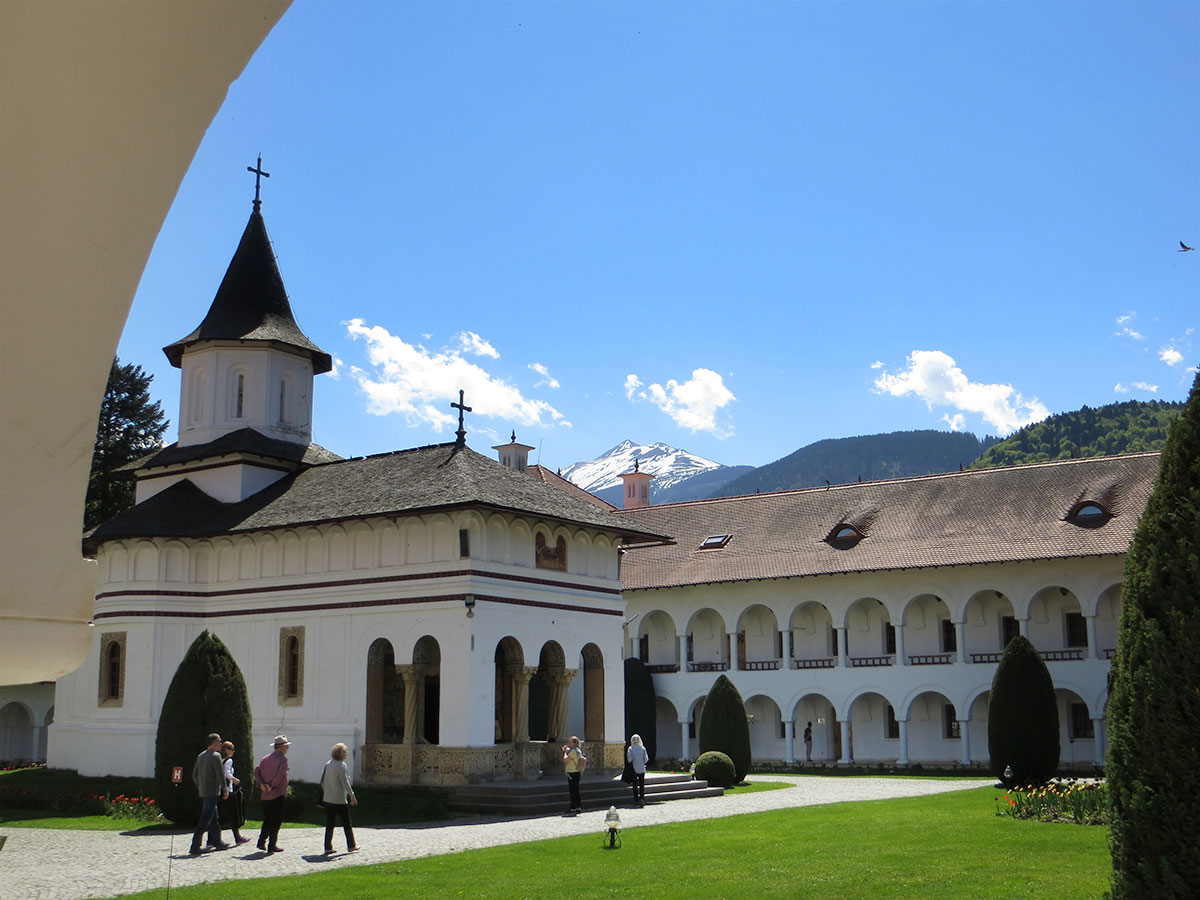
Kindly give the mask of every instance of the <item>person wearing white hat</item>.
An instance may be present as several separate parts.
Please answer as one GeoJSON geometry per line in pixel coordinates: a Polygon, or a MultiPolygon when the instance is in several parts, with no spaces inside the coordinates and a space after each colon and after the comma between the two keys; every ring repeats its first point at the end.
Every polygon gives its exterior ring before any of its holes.
{"type": "Polygon", "coordinates": [[[273,751],[262,758],[254,771],[254,779],[262,794],[263,823],[257,844],[258,849],[270,853],[281,852],[284,848],[278,845],[278,833],[283,819],[284,805],[288,782],[288,761],[286,756],[290,743],[284,734],[274,737],[273,751]]]}

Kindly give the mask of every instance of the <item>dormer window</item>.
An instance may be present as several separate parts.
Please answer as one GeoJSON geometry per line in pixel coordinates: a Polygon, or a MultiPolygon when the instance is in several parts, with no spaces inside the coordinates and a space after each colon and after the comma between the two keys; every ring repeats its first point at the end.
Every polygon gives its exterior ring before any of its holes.
{"type": "Polygon", "coordinates": [[[866,536],[856,527],[847,523],[840,523],[831,530],[824,540],[836,549],[850,549],[866,536]]]}
{"type": "Polygon", "coordinates": [[[1080,527],[1091,528],[1102,527],[1114,516],[1111,512],[1098,502],[1091,500],[1083,500],[1076,504],[1066,518],[1067,521],[1080,527]]]}
{"type": "Polygon", "coordinates": [[[700,550],[716,550],[721,549],[727,545],[732,538],[732,534],[723,534],[711,535],[705,538],[697,549],[700,550]]]}

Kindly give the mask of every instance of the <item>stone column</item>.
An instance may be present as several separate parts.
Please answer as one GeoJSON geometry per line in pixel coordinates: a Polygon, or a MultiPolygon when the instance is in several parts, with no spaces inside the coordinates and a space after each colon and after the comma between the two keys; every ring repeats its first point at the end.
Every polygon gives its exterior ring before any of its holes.
{"type": "Polygon", "coordinates": [[[837,641],[837,645],[838,667],[847,667],[847,648],[846,644],[847,630],[845,627],[834,626],[834,631],[837,641]]]}
{"type": "Polygon", "coordinates": [[[837,761],[844,764],[849,764],[853,762],[850,740],[850,722],[846,720],[839,721],[841,732],[842,758],[837,761]]]}
{"type": "Polygon", "coordinates": [[[897,761],[897,765],[906,766],[909,764],[908,751],[908,720],[898,720],[900,752],[897,761]]]}
{"type": "Polygon", "coordinates": [[[403,681],[404,685],[404,744],[424,743],[424,734],[418,734],[418,716],[420,705],[420,699],[419,694],[423,687],[423,667],[414,664],[396,666],[396,671],[403,681]]]}
{"type": "Polygon", "coordinates": [[[687,671],[687,634],[681,634],[677,636],[677,659],[681,672],[687,671]]]}
{"type": "Polygon", "coordinates": [[[547,734],[547,741],[566,739],[568,697],[568,689],[571,681],[577,673],[577,669],[549,670],[548,677],[551,687],[547,734]]]}
{"type": "Polygon", "coordinates": [[[1088,658],[1097,659],[1100,657],[1100,649],[1098,643],[1095,615],[1084,615],[1088,645],[1088,658]]]}
{"type": "Polygon", "coordinates": [[[785,762],[791,764],[796,762],[794,754],[795,726],[795,721],[789,720],[785,722],[785,762]]]}
{"type": "Polygon", "coordinates": [[[897,665],[908,665],[905,644],[905,628],[904,624],[894,625],[896,644],[897,665]]]}
{"type": "Polygon", "coordinates": [[[537,667],[513,666],[507,671],[513,680],[513,707],[512,734],[514,743],[523,743],[529,741],[529,716],[528,701],[529,685],[532,678],[538,671],[537,667]]]}
{"type": "Polygon", "coordinates": [[[1020,635],[1026,637],[1028,640],[1029,634],[1029,621],[1028,616],[1024,618],[1017,618],[1017,622],[1020,635]]]}
{"type": "Polygon", "coordinates": [[[957,650],[957,662],[964,665],[967,661],[965,642],[965,622],[954,622],[957,650]]]}
{"type": "Polygon", "coordinates": [[[958,719],[960,730],[960,742],[961,754],[960,763],[963,765],[970,765],[971,761],[970,754],[969,729],[969,721],[958,719]]]}
{"type": "Polygon", "coordinates": [[[689,759],[690,748],[689,727],[690,723],[686,721],[680,722],[681,734],[681,759],[689,759]]]}
{"type": "Polygon", "coordinates": [[[725,643],[727,653],[726,659],[730,671],[739,669],[737,632],[726,632],[725,643]]]}

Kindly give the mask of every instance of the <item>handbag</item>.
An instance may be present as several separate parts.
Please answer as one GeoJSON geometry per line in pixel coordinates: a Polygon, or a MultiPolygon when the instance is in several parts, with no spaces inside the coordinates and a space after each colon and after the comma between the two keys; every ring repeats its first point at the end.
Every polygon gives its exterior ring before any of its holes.
{"type": "Polygon", "coordinates": [[[328,763],[322,770],[322,773],[317,786],[315,802],[317,806],[323,807],[326,805],[324,793],[323,782],[328,763]]]}

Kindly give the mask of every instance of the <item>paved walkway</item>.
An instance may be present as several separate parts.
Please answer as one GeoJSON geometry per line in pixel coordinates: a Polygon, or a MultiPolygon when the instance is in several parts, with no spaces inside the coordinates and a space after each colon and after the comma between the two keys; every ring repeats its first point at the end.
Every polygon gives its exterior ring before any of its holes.
{"type": "MultiPolygon", "coordinates": [[[[187,885],[232,879],[309,873],[335,867],[394,861],[515,843],[603,831],[603,809],[568,817],[559,815],[515,820],[492,816],[468,816],[429,825],[355,828],[361,852],[324,857],[322,828],[289,828],[280,833],[285,851],[268,857],[252,843],[195,858],[188,856],[190,834],[143,834],[22,828],[7,829],[8,840],[0,855],[0,900],[73,900],[120,895],[167,886],[187,885]]],[[[933,780],[860,777],[811,777],[763,776],[761,780],[789,782],[789,788],[716,798],[664,802],[637,809],[620,809],[624,829],[804,806],[936,794],[992,784],[990,780],[933,780]]],[[[341,832],[335,831],[335,847],[345,846],[341,832]]]]}

